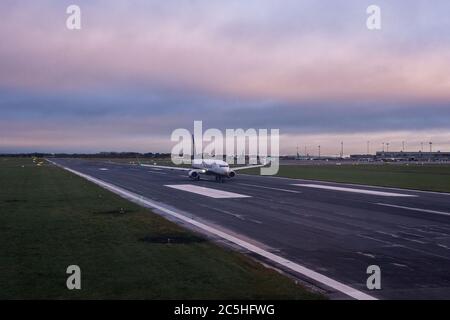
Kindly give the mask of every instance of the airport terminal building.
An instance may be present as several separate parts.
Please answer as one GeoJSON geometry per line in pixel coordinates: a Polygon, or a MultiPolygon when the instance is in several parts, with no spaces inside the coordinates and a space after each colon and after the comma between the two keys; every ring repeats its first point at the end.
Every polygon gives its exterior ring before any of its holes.
{"type": "Polygon", "coordinates": [[[403,161],[450,161],[450,152],[443,152],[437,151],[439,152],[376,152],[376,159],[386,160],[393,159],[403,161]]]}
{"type": "MultiPolygon", "coordinates": [[[[371,156],[371,160],[386,161],[427,161],[450,162],[450,152],[418,152],[388,151],[380,151],[371,156]]],[[[350,157],[354,160],[360,160],[363,158],[365,159],[369,157],[369,155],[353,155],[350,157]]]]}
{"type": "Polygon", "coordinates": [[[433,162],[450,162],[450,152],[425,152],[417,151],[419,152],[386,151],[380,151],[373,155],[363,154],[351,155],[350,159],[358,161],[404,161],[433,162]]]}

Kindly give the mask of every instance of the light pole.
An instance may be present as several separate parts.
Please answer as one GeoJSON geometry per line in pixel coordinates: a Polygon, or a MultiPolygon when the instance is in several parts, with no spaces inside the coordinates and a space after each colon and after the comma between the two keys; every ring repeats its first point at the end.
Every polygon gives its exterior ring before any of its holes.
{"type": "Polygon", "coordinates": [[[320,160],[321,154],[321,147],[319,144],[318,149],[318,156],[320,160]]]}
{"type": "Polygon", "coordinates": [[[371,154],[370,153],[370,141],[367,141],[367,155],[371,154]]]}

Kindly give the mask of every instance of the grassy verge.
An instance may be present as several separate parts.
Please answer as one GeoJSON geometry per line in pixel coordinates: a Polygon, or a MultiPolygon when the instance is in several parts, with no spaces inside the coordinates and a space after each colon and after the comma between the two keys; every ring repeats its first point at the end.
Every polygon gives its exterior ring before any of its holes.
{"type": "MultiPolygon", "coordinates": [[[[347,183],[363,184],[379,186],[392,187],[443,192],[450,192],[450,165],[400,165],[387,164],[383,165],[343,165],[339,166],[333,165],[281,165],[278,175],[283,177],[308,179],[347,183]]],[[[242,173],[259,174],[259,170],[254,169],[242,171],[242,173]]]]}
{"type": "Polygon", "coordinates": [[[0,299],[79,299],[231,299],[313,299],[322,297],[309,292],[289,279],[267,268],[240,254],[222,248],[148,211],[63,170],[50,165],[35,166],[30,159],[0,159],[0,299]],[[82,273],[82,290],[69,291],[66,287],[66,267],[73,264],[79,265],[82,273]],[[166,238],[175,239],[167,244],[166,238]]]}

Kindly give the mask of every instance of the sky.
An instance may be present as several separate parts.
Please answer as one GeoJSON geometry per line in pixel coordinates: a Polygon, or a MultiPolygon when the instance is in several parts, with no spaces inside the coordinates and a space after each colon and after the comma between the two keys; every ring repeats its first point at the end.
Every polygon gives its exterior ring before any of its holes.
{"type": "Polygon", "coordinates": [[[380,150],[383,142],[390,142],[390,150],[400,150],[405,140],[407,150],[419,150],[421,142],[433,141],[433,150],[450,151],[450,2],[443,0],[426,1],[418,0],[333,0],[220,0],[179,0],[163,1],[141,0],[120,1],[110,0],[1,0],[0,8],[0,152],[87,152],[112,151],[169,152],[174,144],[170,139],[171,132],[178,128],[193,129],[193,120],[202,120],[204,128],[280,129],[282,154],[295,154],[298,145],[300,153],[316,154],[320,144],[322,154],[337,155],[343,140],[346,154],[366,152],[368,140],[371,153],[380,150]],[[76,3],[81,9],[81,30],[66,29],[66,7],[76,3]],[[373,3],[381,8],[381,30],[367,30],[367,7],[373,3]]]}

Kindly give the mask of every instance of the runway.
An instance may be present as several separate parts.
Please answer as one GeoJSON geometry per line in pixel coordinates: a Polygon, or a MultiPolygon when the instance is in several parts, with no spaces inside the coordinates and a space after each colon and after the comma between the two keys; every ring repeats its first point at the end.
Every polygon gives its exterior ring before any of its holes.
{"type": "Polygon", "coordinates": [[[270,177],[239,175],[234,179],[221,184],[211,180],[191,181],[183,172],[163,169],[157,170],[150,168],[104,162],[87,161],[75,159],[51,159],[56,163],[185,212],[190,216],[223,228],[243,237],[264,245],[267,250],[377,298],[386,299],[450,299],[450,194],[431,193],[385,188],[270,177]],[[366,285],[367,275],[366,270],[369,265],[378,265],[381,269],[381,290],[367,290],[366,285]]]}

